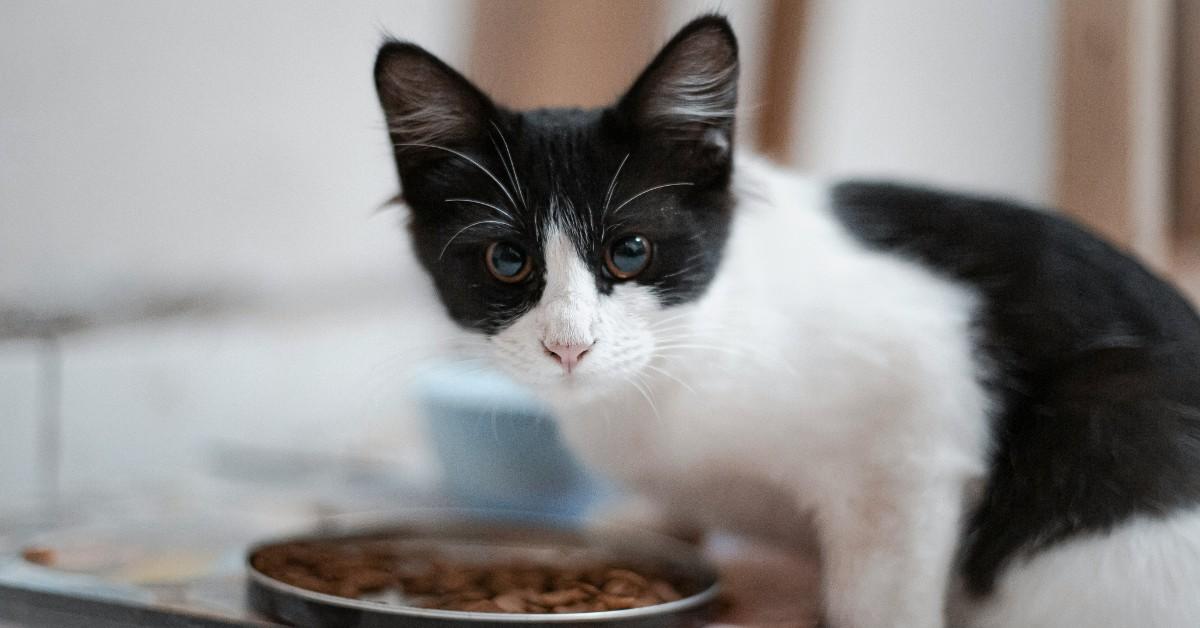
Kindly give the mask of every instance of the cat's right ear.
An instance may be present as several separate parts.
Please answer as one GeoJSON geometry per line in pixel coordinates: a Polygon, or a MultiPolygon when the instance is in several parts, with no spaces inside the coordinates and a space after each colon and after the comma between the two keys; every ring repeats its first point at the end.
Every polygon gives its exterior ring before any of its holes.
{"type": "Polygon", "coordinates": [[[393,145],[398,166],[402,171],[431,158],[445,156],[447,149],[461,148],[476,143],[485,134],[488,122],[494,115],[495,107],[489,99],[463,76],[423,48],[407,42],[387,41],[379,50],[374,69],[375,85],[393,145]]]}
{"type": "Polygon", "coordinates": [[[739,69],[737,40],[729,23],[723,16],[713,14],[697,18],[682,28],[664,47],[619,102],[617,106],[639,131],[662,141],[689,148],[696,160],[728,165],[732,149],[739,69]]]}

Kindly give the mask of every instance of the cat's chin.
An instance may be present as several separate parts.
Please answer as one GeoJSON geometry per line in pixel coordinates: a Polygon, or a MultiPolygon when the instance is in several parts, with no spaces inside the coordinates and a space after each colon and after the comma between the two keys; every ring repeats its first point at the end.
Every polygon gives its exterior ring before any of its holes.
{"type": "Polygon", "coordinates": [[[611,390],[607,393],[598,390],[568,389],[564,387],[560,387],[553,390],[546,390],[538,391],[538,395],[553,408],[561,412],[566,412],[600,403],[611,396],[611,390]]]}
{"type": "Polygon", "coordinates": [[[558,375],[537,381],[523,381],[522,383],[536,395],[557,408],[569,408],[594,403],[619,394],[624,380],[599,373],[589,373],[585,371],[566,375],[558,375]]]}

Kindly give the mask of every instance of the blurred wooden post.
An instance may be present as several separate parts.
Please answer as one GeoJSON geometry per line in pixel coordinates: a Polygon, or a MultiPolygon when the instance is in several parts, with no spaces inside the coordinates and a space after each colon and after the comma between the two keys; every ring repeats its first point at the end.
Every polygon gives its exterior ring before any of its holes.
{"type": "Polygon", "coordinates": [[[1178,0],[1176,13],[1177,69],[1176,100],[1175,186],[1177,213],[1176,223],[1181,238],[1190,241],[1189,246],[1200,247],[1200,0],[1178,0]]]}
{"type": "Polygon", "coordinates": [[[518,108],[571,106],[592,107],[611,103],[630,85],[664,40],[662,36],[663,7],[662,3],[637,0],[526,0],[497,1],[481,0],[475,3],[475,28],[470,75],[502,104],[518,108]]]}
{"type": "Polygon", "coordinates": [[[782,163],[793,162],[792,129],[796,115],[795,90],[800,77],[801,57],[806,39],[807,30],[808,0],[773,0],[765,29],[767,37],[764,50],[763,74],[759,100],[761,107],[756,117],[758,122],[756,142],[756,150],[782,163]]]}
{"type": "Polygon", "coordinates": [[[1169,244],[1170,171],[1171,33],[1170,23],[1173,6],[1170,0],[1065,0],[1062,5],[1062,64],[1060,72],[1061,95],[1058,188],[1060,206],[1153,265],[1165,266],[1169,244]]]}

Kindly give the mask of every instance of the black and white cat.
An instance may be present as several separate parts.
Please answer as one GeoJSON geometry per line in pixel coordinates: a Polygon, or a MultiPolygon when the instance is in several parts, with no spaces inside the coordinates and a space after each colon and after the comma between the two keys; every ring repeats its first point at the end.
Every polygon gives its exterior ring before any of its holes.
{"type": "Polygon", "coordinates": [[[453,320],[497,364],[557,408],[565,438],[586,463],[650,495],[676,518],[790,540],[815,523],[827,621],[836,628],[969,626],[992,627],[1200,626],[1200,320],[1183,298],[1132,260],[1060,217],[989,199],[880,183],[821,185],[732,150],[738,66],[736,39],[724,18],[707,15],[683,27],[614,106],[597,110],[511,111],[495,104],[455,71],[412,43],[387,42],[380,51],[374,75],[393,143],[416,252],[453,320]]]}

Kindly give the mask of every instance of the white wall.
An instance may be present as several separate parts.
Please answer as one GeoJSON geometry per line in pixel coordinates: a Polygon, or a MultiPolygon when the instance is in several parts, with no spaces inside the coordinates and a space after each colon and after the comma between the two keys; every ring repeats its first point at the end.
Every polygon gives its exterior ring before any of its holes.
{"type": "Polygon", "coordinates": [[[213,449],[230,443],[332,456],[374,456],[397,464],[414,482],[427,462],[407,385],[429,347],[431,326],[414,321],[438,316],[424,279],[415,272],[394,212],[373,211],[397,190],[388,143],[374,95],[370,69],[383,31],[417,40],[454,63],[466,59],[469,0],[422,0],[399,2],[238,1],[168,2],[129,0],[0,2],[0,506],[38,494],[49,462],[38,453],[54,415],[40,402],[46,376],[43,348],[31,340],[3,340],[6,310],[33,310],[39,315],[99,313],[105,321],[138,311],[143,299],[252,295],[260,309],[86,330],[61,339],[61,375],[58,490],[72,493],[178,481],[210,467],[213,449]]]}
{"type": "Polygon", "coordinates": [[[373,210],[397,189],[371,79],[374,54],[384,30],[419,41],[454,63],[466,59],[468,0],[411,0],[403,2],[244,1],[164,2],[125,0],[50,2],[0,2],[0,303],[99,306],[91,300],[109,294],[116,300],[146,291],[177,290],[180,283],[254,290],[385,273],[402,259],[394,212],[373,218],[373,210]]]}
{"type": "Polygon", "coordinates": [[[801,104],[795,140],[799,164],[822,174],[894,176],[1005,194],[1041,203],[1052,200],[1054,141],[1054,95],[1057,3],[1040,0],[812,0],[812,28],[799,95],[801,104]]]}

